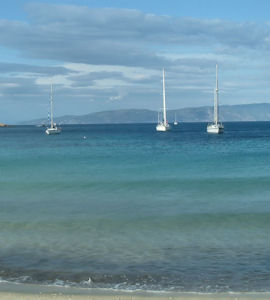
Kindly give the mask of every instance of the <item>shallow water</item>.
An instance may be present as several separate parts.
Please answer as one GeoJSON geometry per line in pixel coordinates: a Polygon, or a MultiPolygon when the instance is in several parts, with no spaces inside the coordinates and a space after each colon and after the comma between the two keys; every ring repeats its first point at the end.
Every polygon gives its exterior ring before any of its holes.
{"type": "Polygon", "coordinates": [[[189,291],[270,291],[270,257],[269,253],[270,239],[270,179],[270,122],[226,123],[224,135],[206,135],[206,123],[181,124],[171,132],[163,133],[155,132],[155,124],[111,125],[85,125],[63,126],[63,132],[56,136],[46,136],[43,128],[28,126],[18,126],[0,129],[0,276],[3,280],[74,285],[89,287],[189,291]]]}

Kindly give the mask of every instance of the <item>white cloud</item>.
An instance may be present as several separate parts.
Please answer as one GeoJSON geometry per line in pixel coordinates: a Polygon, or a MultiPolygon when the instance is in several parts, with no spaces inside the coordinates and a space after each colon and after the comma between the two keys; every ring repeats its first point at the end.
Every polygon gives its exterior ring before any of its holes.
{"type": "Polygon", "coordinates": [[[71,81],[69,80],[68,80],[67,76],[63,75],[53,75],[55,76],[45,77],[37,77],[35,81],[37,85],[50,85],[52,82],[55,85],[62,85],[68,87],[71,85],[71,81]]]}
{"type": "Polygon", "coordinates": [[[122,100],[123,99],[123,95],[119,95],[115,96],[111,96],[109,97],[109,101],[115,101],[122,100]]]}
{"type": "Polygon", "coordinates": [[[209,97],[212,93],[214,83],[216,62],[220,63],[220,83],[222,103],[255,102],[267,98],[270,93],[270,85],[266,78],[270,78],[269,47],[270,25],[266,24],[185,18],[147,14],[137,10],[115,9],[93,9],[86,7],[35,3],[27,5],[28,20],[24,22],[5,20],[0,20],[0,47],[14,51],[29,62],[29,64],[8,64],[0,63],[0,98],[10,99],[10,101],[27,101],[35,103],[43,101],[43,96],[47,91],[47,85],[52,81],[57,87],[58,105],[63,105],[66,113],[72,112],[83,113],[101,109],[138,107],[152,109],[158,107],[161,89],[161,71],[164,66],[166,70],[166,84],[168,96],[168,105],[172,108],[209,104],[209,97]],[[31,91],[32,96],[30,98],[27,91],[31,91]],[[37,66],[36,61],[44,62],[37,66]],[[50,66],[44,67],[50,61],[50,66]]]}

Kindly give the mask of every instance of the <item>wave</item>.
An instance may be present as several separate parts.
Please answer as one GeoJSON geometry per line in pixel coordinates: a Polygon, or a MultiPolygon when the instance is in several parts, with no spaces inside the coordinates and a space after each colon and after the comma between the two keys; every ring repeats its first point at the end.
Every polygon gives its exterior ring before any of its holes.
{"type": "Polygon", "coordinates": [[[106,274],[102,275],[92,274],[91,277],[87,274],[77,274],[77,279],[73,280],[71,275],[69,279],[65,278],[60,279],[57,277],[53,278],[52,274],[44,274],[41,278],[40,273],[34,274],[33,271],[31,275],[20,275],[6,276],[3,273],[0,279],[0,284],[8,283],[23,284],[36,284],[45,286],[62,287],[70,287],[90,289],[102,289],[118,291],[140,291],[163,292],[207,293],[238,293],[242,292],[249,293],[256,293],[261,292],[266,293],[270,292],[269,283],[270,276],[269,274],[263,278],[254,278],[255,273],[251,273],[249,277],[237,278],[237,276],[232,276],[229,280],[229,276],[222,276],[218,275],[216,279],[207,278],[207,275],[190,277],[180,276],[177,278],[174,276],[156,276],[152,274],[146,274],[138,276],[122,275],[116,275],[106,274]]]}

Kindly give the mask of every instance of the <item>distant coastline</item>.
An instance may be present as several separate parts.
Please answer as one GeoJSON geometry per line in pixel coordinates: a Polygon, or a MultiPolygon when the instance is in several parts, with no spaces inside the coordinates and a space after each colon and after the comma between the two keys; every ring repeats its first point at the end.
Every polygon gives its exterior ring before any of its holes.
{"type": "MultiPolygon", "coordinates": [[[[67,115],[54,118],[56,122],[62,124],[111,124],[124,123],[128,124],[135,123],[156,123],[158,118],[158,112],[156,111],[145,109],[123,109],[117,110],[96,112],[82,115],[67,115]]],[[[270,121],[270,103],[261,103],[257,104],[229,105],[220,106],[220,119],[222,122],[239,121],[270,121]]],[[[213,108],[210,106],[203,106],[201,107],[192,107],[170,110],[167,111],[167,115],[169,122],[173,122],[176,115],[178,122],[210,122],[213,118],[213,108]]],[[[21,122],[19,123],[22,125],[34,125],[47,123],[47,119],[45,118],[21,122]]]]}

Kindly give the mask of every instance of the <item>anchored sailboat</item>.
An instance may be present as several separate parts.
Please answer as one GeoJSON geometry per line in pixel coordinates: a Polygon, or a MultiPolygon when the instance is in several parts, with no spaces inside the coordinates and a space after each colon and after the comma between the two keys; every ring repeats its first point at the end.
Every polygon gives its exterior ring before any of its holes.
{"type": "Polygon", "coordinates": [[[50,106],[50,118],[51,122],[50,123],[50,127],[47,128],[45,132],[49,135],[54,134],[59,134],[61,132],[61,128],[57,127],[56,123],[53,122],[53,86],[51,82],[51,89],[50,106]]]}
{"type": "Polygon", "coordinates": [[[219,93],[218,86],[218,65],[216,65],[216,85],[214,97],[214,122],[210,124],[208,124],[207,128],[207,132],[210,133],[214,133],[216,134],[223,133],[224,129],[224,127],[220,122],[219,124],[218,117],[218,91],[219,93]]]}
{"type": "Polygon", "coordinates": [[[168,123],[166,113],[166,103],[165,86],[165,72],[163,68],[163,119],[160,123],[158,120],[158,124],[156,126],[156,130],[159,131],[166,131],[170,130],[170,125],[168,123]]]}
{"type": "Polygon", "coordinates": [[[179,124],[178,123],[176,116],[176,112],[175,115],[174,123],[173,123],[175,126],[179,124]]]}

